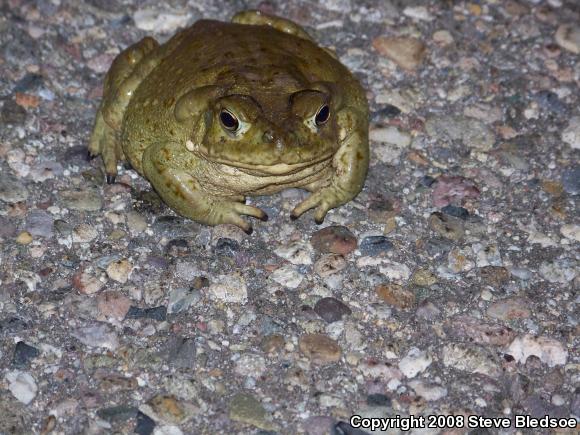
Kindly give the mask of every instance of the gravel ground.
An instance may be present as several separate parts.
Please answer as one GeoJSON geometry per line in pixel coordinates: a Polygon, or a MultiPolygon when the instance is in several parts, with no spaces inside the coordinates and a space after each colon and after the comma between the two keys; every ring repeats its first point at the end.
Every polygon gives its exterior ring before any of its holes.
{"type": "Polygon", "coordinates": [[[370,434],[349,424],[351,414],[380,417],[446,415],[464,416],[463,427],[419,428],[411,433],[517,433],[514,416],[580,418],[579,285],[580,103],[580,5],[577,0],[365,1],[344,0],[273,2],[168,1],[165,7],[153,1],[118,0],[3,0],[0,11],[0,433],[111,434],[370,434]],[[105,185],[101,159],[86,162],[86,148],[107,68],[120,50],[149,34],[162,41],[178,28],[203,17],[227,20],[237,10],[256,7],[297,21],[325,46],[331,46],[366,86],[371,107],[371,168],[364,190],[353,202],[329,213],[323,226],[314,225],[311,213],[292,223],[288,212],[306,193],[297,189],[251,200],[268,212],[270,222],[256,222],[251,237],[232,226],[206,227],[177,217],[133,170],[121,168],[117,184],[105,185]],[[467,428],[467,416],[507,417],[511,427],[501,429],[467,428]]]}

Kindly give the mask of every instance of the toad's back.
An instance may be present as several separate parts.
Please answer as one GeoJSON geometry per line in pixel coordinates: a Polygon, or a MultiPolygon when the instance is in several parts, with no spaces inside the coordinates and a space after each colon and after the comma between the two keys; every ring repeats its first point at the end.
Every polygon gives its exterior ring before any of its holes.
{"type": "MultiPolygon", "coordinates": [[[[209,20],[201,20],[191,27],[180,32],[159,49],[167,51],[164,58],[140,84],[131,100],[126,114],[124,140],[143,145],[143,149],[161,133],[164,138],[173,131],[177,139],[182,140],[188,131],[176,131],[176,127],[170,118],[175,102],[184,94],[193,89],[207,85],[220,85],[228,88],[230,93],[238,93],[256,97],[267,93],[288,94],[308,88],[309,84],[320,81],[336,83],[340,87],[356,90],[361,89],[347,69],[324,49],[309,40],[279,31],[269,26],[253,26],[209,20]]],[[[347,91],[344,97],[364,98],[362,91],[350,96],[347,91]]]]}

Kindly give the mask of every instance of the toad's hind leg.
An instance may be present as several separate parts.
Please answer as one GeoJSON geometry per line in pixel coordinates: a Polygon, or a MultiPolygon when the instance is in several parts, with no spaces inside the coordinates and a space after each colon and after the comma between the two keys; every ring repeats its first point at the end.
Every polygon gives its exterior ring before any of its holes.
{"type": "Polygon", "coordinates": [[[306,40],[313,41],[310,35],[299,25],[289,20],[271,15],[265,14],[257,10],[248,10],[246,11],[242,11],[234,15],[232,19],[232,23],[252,25],[267,25],[285,33],[291,34],[306,40]]]}
{"type": "MultiPolygon", "coordinates": [[[[107,182],[113,182],[117,173],[117,162],[126,160],[123,151],[119,138],[121,119],[113,119],[105,117],[105,111],[119,99],[118,90],[125,81],[134,71],[142,59],[158,47],[158,43],[152,38],[146,37],[139,42],[127,48],[115,58],[105,78],[103,89],[103,99],[98,110],[89,144],[89,156],[93,157],[101,155],[104,163],[107,176],[107,182]]],[[[120,113],[121,118],[124,113],[120,113]]]]}

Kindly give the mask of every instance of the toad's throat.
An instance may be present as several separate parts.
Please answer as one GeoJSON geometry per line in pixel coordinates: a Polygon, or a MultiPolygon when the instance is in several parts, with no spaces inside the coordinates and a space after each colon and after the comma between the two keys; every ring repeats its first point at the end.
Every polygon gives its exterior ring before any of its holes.
{"type": "Polygon", "coordinates": [[[239,170],[249,175],[261,177],[285,175],[290,175],[298,173],[307,168],[312,167],[326,161],[330,162],[334,152],[330,152],[315,159],[304,162],[291,164],[283,163],[277,163],[270,165],[260,165],[217,158],[213,156],[208,156],[198,151],[198,155],[207,161],[231,167],[239,170]]]}

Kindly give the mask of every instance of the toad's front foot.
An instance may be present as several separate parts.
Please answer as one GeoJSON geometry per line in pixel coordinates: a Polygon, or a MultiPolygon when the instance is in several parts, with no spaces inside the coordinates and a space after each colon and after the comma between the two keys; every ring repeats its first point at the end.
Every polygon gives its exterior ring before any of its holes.
{"type": "Polygon", "coordinates": [[[312,194],[296,206],[291,213],[290,217],[294,220],[310,209],[315,208],[314,215],[314,219],[317,224],[322,224],[328,211],[347,202],[351,195],[349,195],[336,186],[330,186],[312,194]]]}
{"type": "Polygon", "coordinates": [[[269,216],[261,209],[238,202],[222,200],[223,201],[214,201],[208,214],[206,224],[215,225],[226,223],[235,225],[239,227],[248,234],[252,234],[253,230],[252,225],[241,217],[244,215],[254,217],[263,221],[267,221],[269,216]]]}

